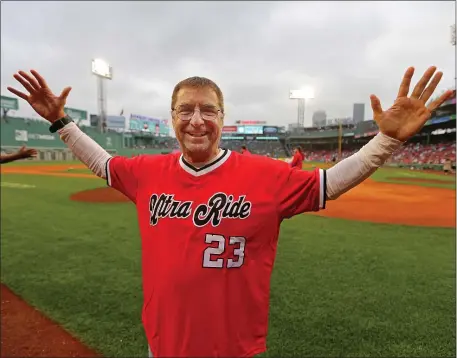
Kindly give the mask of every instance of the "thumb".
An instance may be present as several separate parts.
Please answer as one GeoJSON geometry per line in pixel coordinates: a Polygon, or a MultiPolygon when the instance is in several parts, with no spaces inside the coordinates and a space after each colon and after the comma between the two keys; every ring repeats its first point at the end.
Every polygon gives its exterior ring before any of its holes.
{"type": "Polygon", "coordinates": [[[68,96],[72,88],[71,87],[67,87],[63,89],[60,95],[60,99],[66,100],[66,99],[68,96]]]}
{"type": "Polygon", "coordinates": [[[375,95],[371,95],[370,97],[372,109],[374,113],[375,116],[380,114],[383,112],[380,101],[375,95]]]}

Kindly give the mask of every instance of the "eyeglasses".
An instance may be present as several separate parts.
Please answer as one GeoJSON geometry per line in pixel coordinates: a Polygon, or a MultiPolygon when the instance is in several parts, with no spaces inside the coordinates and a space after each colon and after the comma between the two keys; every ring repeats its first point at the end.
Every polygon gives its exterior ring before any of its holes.
{"type": "Polygon", "coordinates": [[[214,108],[204,108],[199,110],[195,108],[192,109],[188,108],[171,108],[173,109],[171,110],[176,112],[178,118],[183,121],[187,121],[191,120],[193,116],[196,111],[200,112],[200,115],[203,120],[211,121],[215,121],[218,117],[219,113],[222,113],[222,111],[218,109],[214,108]]]}

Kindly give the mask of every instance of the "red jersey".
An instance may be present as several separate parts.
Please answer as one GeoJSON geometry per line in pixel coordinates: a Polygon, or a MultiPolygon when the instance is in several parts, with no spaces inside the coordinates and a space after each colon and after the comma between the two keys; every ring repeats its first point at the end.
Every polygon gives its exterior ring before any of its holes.
{"type": "Polygon", "coordinates": [[[248,151],[250,150],[244,149],[242,149],[241,152],[241,154],[246,155],[250,155],[252,154],[248,151]]]}
{"type": "Polygon", "coordinates": [[[325,207],[325,171],[318,169],[312,172],[292,170],[287,163],[260,156],[246,156],[224,149],[213,162],[199,169],[186,162],[180,154],[157,155],[153,156],[145,155],[133,158],[114,157],[107,164],[107,183],[130,198],[136,205],[142,243],[142,267],[144,300],[142,319],[149,345],[154,357],[170,356],[179,357],[250,357],[265,351],[268,325],[270,279],[275,258],[280,224],[285,219],[307,211],[317,211],[325,207]]]}
{"type": "Polygon", "coordinates": [[[295,153],[290,164],[291,167],[294,168],[302,169],[302,165],[304,160],[304,154],[299,152],[295,152],[295,153]]]}

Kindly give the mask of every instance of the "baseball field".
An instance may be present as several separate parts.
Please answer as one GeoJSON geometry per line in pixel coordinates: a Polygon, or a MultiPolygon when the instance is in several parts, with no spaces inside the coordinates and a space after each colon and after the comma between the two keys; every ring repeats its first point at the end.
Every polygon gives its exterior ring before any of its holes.
{"type": "MultiPolygon", "coordinates": [[[[305,214],[283,222],[272,283],[267,357],[448,357],[456,355],[456,208],[455,176],[396,169],[381,169],[371,178],[334,202],[328,202],[326,210],[316,214],[305,214]]],[[[142,300],[140,251],[141,246],[134,205],[123,196],[106,187],[105,181],[95,177],[79,163],[22,162],[1,166],[1,257],[2,263],[1,356],[93,356],[146,357],[147,347],[140,319],[142,300]]]]}

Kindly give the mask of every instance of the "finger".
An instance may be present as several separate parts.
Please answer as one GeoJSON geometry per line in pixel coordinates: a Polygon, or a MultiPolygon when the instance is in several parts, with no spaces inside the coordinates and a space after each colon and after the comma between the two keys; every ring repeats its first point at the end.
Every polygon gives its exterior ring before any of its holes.
{"type": "Polygon", "coordinates": [[[8,90],[17,96],[27,101],[28,101],[28,95],[24,94],[24,93],[17,90],[11,87],[7,87],[8,90]]]}
{"type": "Polygon", "coordinates": [[[40,86],[36,79],[35,79],[27,73],[23,71],[19,71],[19,74],[28,81],[31,86],[36,90],[39,90],[40,88],[40,86]]]}
{"type": "Polygon", "coordinates": [[[46,82],[42,76],[35,70],[31,69],[33,70],[30,71],[32,74],[36,79],[40,85],[40,86],[44,88],[48,88],[48,86],[46,82]]]}
{"type": "Polygon", "coordinates": [[[23,78],[18,74],[14,74],[13,76],[17,81],[21,83],[26,90],[31,94],[35,92],[35,91],[31,85],[23,78]]]}
{"type": "Polygon", "coordinates": [[[61,100],[62,99],[66,99],[68,96],[72,88],[71,87],[67,87],[63,89],[60,95],[61,100]]]}
{"type": "Polygon", "coordinates": [[[440,81],[441,81],[443,74],[442,72],[437,72],[434,76],[431,82],[424,91],[420,97],[421,101],[422,99],[424,103],[426,103],[432,95],[440,81]]]}
{"type": "Polygon", "coordinates": [[[422,77],[415,87],[411,95],[411,98],[419,98],[423,92],[430,79],[436,70],[436,66],[432,66],[427,69],[422,77]]]}
{"type": "Polygon", "coordinates": [[[405,97],[408,95],[410,87],[411,80],[413,76],[414,72],[414,67],[409,67],[406,71],[402,80],[398,93],[397,98],[401,97],[405,97]]]}
{"type": "Polygon", "coordinates": [[[453,90],[448,90],[437,99],[430,104],[429,105],[427,108],[428,108],[430,112],[433,112],[435,110],[445,102],[445,101],[453,96],[455,91],[453,90]]]}
{"type": "Polygon", "coordinates": [[[375,115],[376,114],[380,114],[383,112],[380,101],[375,95],[371,95],[370,97],[372,109],[375,115]]]}

